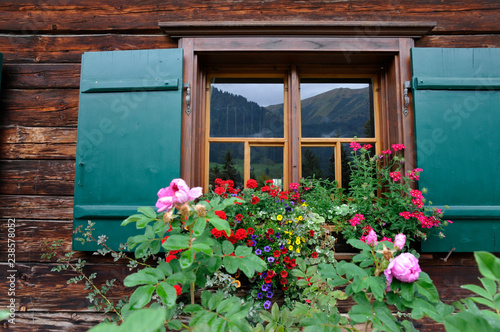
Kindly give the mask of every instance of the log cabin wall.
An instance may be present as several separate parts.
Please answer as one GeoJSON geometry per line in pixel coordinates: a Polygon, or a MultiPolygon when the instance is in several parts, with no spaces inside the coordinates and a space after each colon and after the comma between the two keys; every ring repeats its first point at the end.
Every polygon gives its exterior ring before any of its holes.
{"type": "MultiPolygon", "coordinates": [[[[22,0],[0,2],[0,48],[4,61],[0,98],[0,214],[1,228],[0,249],[0,308],[8,306],[7,226],[9,219],[15,219],[16,263],[15,307],[16,315],[15,324],[2,323],[0,327],[5,330],[34,331],[78,331],[87,329],[103,319],[103,314],[89,310],[83,285],[66,285],[69,274],[52,272],[53,262],[41,259],[41,241],[63,239],[65,250],[70,250],[71,244],[74,168],[78,107],[80,64],[82,54],[87,51],[152,49],[177,47],[177,42],[162,34],[157,22],[182,21],[236,21],[251,20],[276,21],[435,21],[437,26],[428,34],[416,42],[417,47],[500,47],[500,2],[496,0],[430,0],[420,1],[398,0],[312,0],[306,1],[284,0],[219,0],[215,1],[191,0],[162,1],[158,0],[107,1],[22,0]]],[[[421,261],[423,268],[434,280],[444,301],[450,303],[467,294],[459,286],[466,283],[477,283],[478,273],[471,254],[452,254],[448,260],[442,260],[445,255],[435,254],[421,261]]],[[[89,253],[78,253],[77,257],[84,258],[88,263],[88,272],[98,272],[99,280],[115,278],[121,281],[128,271],[126,266],[106,258],[93,256],[89,253]]],[[[113,294],[116,299],[128,293],[123,287],[117,287],[113,294]]],[[[421,330],[436,331],[436,326],[422,325],[421,330]]]]}

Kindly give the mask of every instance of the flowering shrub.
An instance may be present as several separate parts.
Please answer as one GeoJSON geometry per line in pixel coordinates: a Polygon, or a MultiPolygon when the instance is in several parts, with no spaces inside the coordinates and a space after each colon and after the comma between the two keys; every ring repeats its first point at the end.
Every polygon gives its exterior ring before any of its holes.
{"type": "Polygon", "coordinates": [[[216,211],[220,218],[227,220],[231,228],[230,233],[225,233],[215,227],[211,229],[212,236],[217,240],[227,240],[236,245],[245,245],[253,250],[255,254],[266,262],[267,266],[266,271],[259,273],[246,283],[249,287],[249,297],[255,301],[257,306],[268,309],[276,299],[280,298],[290,307],[295,300],[301,300],[301,294],[298,290],[296,284],[297,278],[290,273],[297,266],[296,259],[300,257],[310,264],[333,261],[334,247],[334,239],[325,235],[325,230],[322,226],[326,220],[311,208],[306,199],[309,188],[305,188],[296,183],[291,183],[287,191],[281,190],[278,186],[274,185],[272,180],[267,180],[262,188],[257,189],[257,181],[250,179],[243,190],[234,189],[233,181],[229,180],[216,179],[213,191],[204,197],[211,200],[232,197],[240,199],[232,205],[227,207],[224,212],[216,211]]]}
{"type": "MultiPolygon", "coordinates": [[[[423,170],[419,168],[404,173],[404,158],[401,153],[406,147],[402,144],[394,144],[391,149],[386,150],[375,156],[370,155],[371,146],[366,144],[362,146],[355,141],[350,144],[352,149],[351,170],[351,177],[346,204],[349,208],[342,218],[337,218],[336,227],[341,230],[346,239],[360,239],[367,242],[369,234],[372,229],[382,237],[382,241],[394,241],[397,234],[404,233],[408,238],[407,248],[411,241],[426,239],[430,232],[448,225],[452,221],[442,221],[443,211],[437,208],[431,208],[425,205],[426,201],[423,195],[427,189],[418,190],[413,188],[423,170]]],[[[443,237],[443,233],[439,231],[438,236],[443,237]]]]}

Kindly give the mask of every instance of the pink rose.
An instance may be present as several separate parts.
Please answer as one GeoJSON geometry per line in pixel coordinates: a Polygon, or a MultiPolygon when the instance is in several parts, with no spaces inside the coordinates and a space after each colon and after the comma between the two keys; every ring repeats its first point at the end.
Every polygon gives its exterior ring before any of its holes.
{"type": "Polygon", "coordinates": [[[401,250],[404,248],[406,240],[406,236],[404,234],[400,233],[395,236],[394,247],[400,250],[401,250]]]}
{"type": "Polygon", "coordinates": [[[372,229],[371,229],[365,239],[365,242],[370,245],[373,246],[375,246],[377,243],[377,236],[376,232],[372,229]]]}
{"type": "Polygon", "coordinates": [[[413,282],[417,280],[421,271],[420,267],[418,263],[418,259],[410,253],[404,253],[391,260],[387,268],[384,272],[385,275],[389,284],[391,283],[394,277],[399,280],[403,282],[413,282]]]}
{"type": "Polygon", "coordinates": [[[160,189],[158,193],[159,198],[156,204],[159,212],[172,209],[176,205],[181,205],[193,200],[199,197],[203,194],[201,187],[197,187],[190,189],[187,185],[183,179],[173,179],[169,187],[160,189]]]}

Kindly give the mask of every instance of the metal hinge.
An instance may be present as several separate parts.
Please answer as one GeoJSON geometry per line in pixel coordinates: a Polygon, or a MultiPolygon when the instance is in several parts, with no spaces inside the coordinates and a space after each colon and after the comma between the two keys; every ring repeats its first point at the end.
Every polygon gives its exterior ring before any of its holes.
{"type": "Polygon", "coordinates": [[[403,113],[405,117],[408,115],[408,108],[410,101],[409,94],[408,96],[409,91],[412,87],[411,86],[411,81],[405,81],[404,84],[404,90],[403,88],[404,96],[404,104],[403,113]]]}
{"type": "Polygon", "coordinates": [[[184,88],[186,88],[186,95],[185,99],[186,105],[186,114],[189,116],[191,113],[191,91],[190,82],[184,84],[184,88]]]}

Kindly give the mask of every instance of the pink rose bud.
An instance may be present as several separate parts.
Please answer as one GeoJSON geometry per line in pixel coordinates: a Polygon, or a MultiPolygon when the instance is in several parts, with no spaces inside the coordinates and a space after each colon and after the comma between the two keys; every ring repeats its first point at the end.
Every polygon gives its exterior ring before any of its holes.
{"type": "Polygon", "coordinates": [[[400,250],[401,250],[404,248],[406,240],[406,236],[404,234],[400,233],[395,236],[394,247],[400,250]]]}
{"type": "Polygon", "coordinates": [[[365,239],[365,242],[370,245],[373,246],[375,246],[377,243],[377,236],[376,232],[372,229],[371,229],[365,239]]]}
{"type": "Polygon", "coordinates": [[[391,283],[394,277],[399,280],[403,282],[413,282],[417,280],[421,271],[418,260],[416,257],[409,253],[404,253],[391,260],[387,268],[384,272],[388,282],[391,283]]]}

